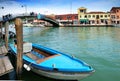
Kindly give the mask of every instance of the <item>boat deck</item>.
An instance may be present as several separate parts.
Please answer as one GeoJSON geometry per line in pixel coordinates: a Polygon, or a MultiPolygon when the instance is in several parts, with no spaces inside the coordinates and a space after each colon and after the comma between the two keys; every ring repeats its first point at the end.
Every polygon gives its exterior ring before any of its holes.
{"type": "Polygon", "coordinates": [[[27,53],[25,55],[30,58],[36,61],[37,64],[38,62],[38,64],[50,58],[52,58],[58,56],[59,56],[59,54],[48,56],[50,57],[46,57],[41,54],[39,54],[39,56],[34,54],[31,52],[27,53]]]}
{"type": "Polygon", "coordinates": [[[37,56],[31,53],[29,53],[25,54],[25,55],[34,60],[40,59],[37,57],[37,56]]]}

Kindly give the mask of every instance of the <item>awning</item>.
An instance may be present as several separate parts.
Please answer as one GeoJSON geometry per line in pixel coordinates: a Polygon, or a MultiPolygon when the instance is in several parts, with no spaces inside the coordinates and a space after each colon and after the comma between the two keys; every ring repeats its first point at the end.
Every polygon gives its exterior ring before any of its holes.
{"type": "Polygon", "coordinates": [[[80,19],[80,22],[88,22],[90,20],[86,19],[80,19]]]}

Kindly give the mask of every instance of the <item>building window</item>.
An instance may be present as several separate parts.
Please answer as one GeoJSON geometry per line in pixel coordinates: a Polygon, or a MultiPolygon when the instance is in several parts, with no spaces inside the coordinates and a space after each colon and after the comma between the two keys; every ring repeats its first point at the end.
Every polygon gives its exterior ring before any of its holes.
{"type": "Polygon", "coordinates": [[[95,15],[93,15],[93,18],[95,18],[95,15]]]}
{"type": "MultiPolygon", "coordinates": [[[[76,19],[78,19],[78,16],[73,17],[76,19]]],[[[81,18],[81,17],[80,16],[80,18],[81,18]]]]}
{"type": "Polygon", "coordinates": [[[116,13],[116,10],[113,10],[112,13],[116,13]]]}
{"type": "Polygon", "coordinates": [[[104,21],[105,20],[101,19],[101,23],[104,23],[104,21]]]}
{"type": "Polygon", "coordinates": [[[62,20],[62,17],[60,15],[59,19],[62,20]]]}
{"type": "Polygon", "coordinates": [[[96,21],[92,20],[92,24],[96,23],[94,22],[96,21]]]}
{"type": "Polygon", "coordinates": [[[107,17],[107,15],[103,16],[106,17],[107,17]]]}
{"type": "Polygon", "coordinates": [[[117,16],[117,19],[119,19],[119,16],[117,16]]]}
{"type": "Polygon", "coordinates": [[[83,16],[86,18],[87,18],[87,15],[83,16]]]}
{"type": "Polygon", "coordinates": [[[68,21],[71,17],[72,16],[67,16],[68,21]]]}
{"type": "Polygon", "coordinates": [[[81,16],[80,14],[80,18],[83,18],[81,16]]]}
{"type": "Polygon", "coordinates": [[[90,18],[91,18],[91,15],[87,16],[90,18]]]}
{"type": "Polygon", "coordinates": [[[98,16],[97,14],[96,19],[99,19],[99,15],[98,16]]]}
{"type": "Polygon", "coordinates": [[[103,18],[103,15],[99,16],[102,18],[103,18]]]}
{"type": "Polygon", "coordinates": [[[115,15],[111,15],[111,18],[114,19],[115,19],[115,15]]]}
{"type": "Polygon", "coordinates": [[[116,11],[119,12],[119,10],[116,11]]]}
{"type": "Polygon", "coordinates": [[[112,21],[112,25],[114,22],[115,21],[112,21]]]}
{"type": "Polygon", "coordinates": [[[114,21],[114,24],[116,24],[116,21],[114,21]]]}
{"type": "Polygon", "coordinates": [[[57,16],[56,19],[60,19],[61,21],[62,17],[61,16],[57,16]]]}
{"type": "Polygon", "coordinates": [[[80,10],[80,12],[84,12],[84,10],[80,10]]]}
{"type": "Polygon", "coordinates": [[[117,20],[117,24],[120,24],[119,20],[118,22],[117,20]]]}

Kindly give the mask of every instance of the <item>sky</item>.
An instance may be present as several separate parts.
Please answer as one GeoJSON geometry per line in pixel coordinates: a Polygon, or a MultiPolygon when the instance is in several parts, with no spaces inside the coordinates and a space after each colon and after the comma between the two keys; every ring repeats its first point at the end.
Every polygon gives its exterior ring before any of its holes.
{"type": "Polygon", "coordinates": [[[4,15],[11,13],[9,14],[19,14],[24,13],[26,12],[25,8],[27,9],[27,12],[34,12],[48,15],[51,14],[62,14],[77,13],[77,9],[81,7],[83,7],[87,8],[88,12],[91,11],[101,11],[105,12],[110,11],[111,8],[114,7],[120,7],[120,0],[0,0],[0,15],[1,18],[3,14],[4,15]],[[2,7],[4,7],[4,9],[1,8],[2,7]],[[22,7],[23,5],[24,7],[22,7]]]}

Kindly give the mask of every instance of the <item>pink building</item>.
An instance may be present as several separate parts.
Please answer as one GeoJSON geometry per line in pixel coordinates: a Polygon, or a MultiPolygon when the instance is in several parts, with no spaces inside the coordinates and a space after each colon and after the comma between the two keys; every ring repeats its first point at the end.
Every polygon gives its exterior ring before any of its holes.
{"type": "Polygon", "coordinates": [[[112,24],[120,24],[120,7],[112,7],[111,11],[110,9],[111,20],[112,24]]]}

